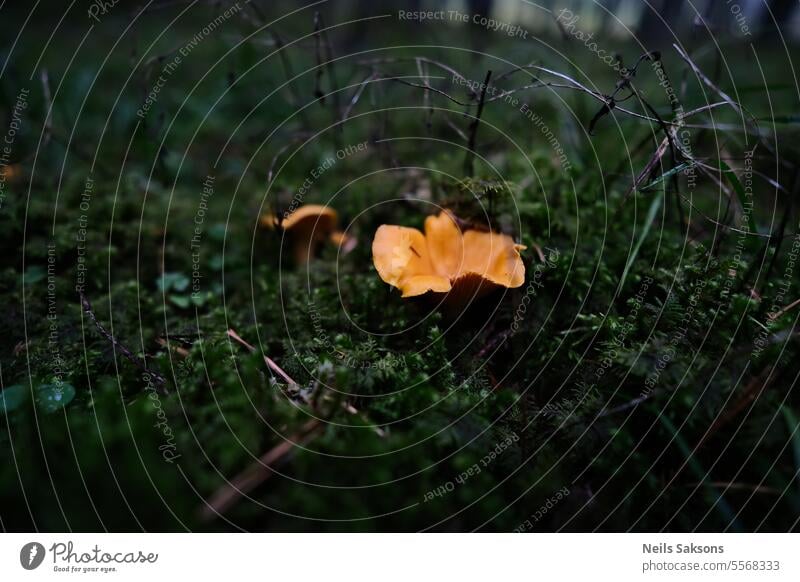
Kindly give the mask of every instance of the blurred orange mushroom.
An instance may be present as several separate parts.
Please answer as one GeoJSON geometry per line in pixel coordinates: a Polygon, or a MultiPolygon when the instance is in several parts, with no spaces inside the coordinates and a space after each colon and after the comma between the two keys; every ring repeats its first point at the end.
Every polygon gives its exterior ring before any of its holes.
{"type": "Polygon", "coordinates": [[[296,209],[279,222],[274,214],[267,214],[261,217],[260,221],[261,225],[270,228],[279,228],[283,230],[289,239],[295,261],[299,264],[305,264],[313,257],[319,245],[327,239],[341,247],[355,240],[337,230],[338,222],[338,213],[330,207],[321,205],[305,205],[296,209]]]}
{"type": "Polygon", "coordinates": [[[0,168],[0,178],[1,178],[9,182],[13,182],[17,180],[21,175],[21,168],[19,164],[12,164],[0,168]]]}
{"type": "Polygon", "coordinates": [[[461,231],[450,214],[445,211],[436,216],[427,216],[424,226],[425,234],[416,229],[393,225],[382,225],[377,229],[372,246],[373,262],[382,280],[400,290],[404,299],[429,293],[447,293],[446,302],[451,306],[460,306],[499,287],[516,288],[524,283],[525,269],[519,251],[526,247],[515,243],[511,237],[500,233],[471,230],[461,231]]]}

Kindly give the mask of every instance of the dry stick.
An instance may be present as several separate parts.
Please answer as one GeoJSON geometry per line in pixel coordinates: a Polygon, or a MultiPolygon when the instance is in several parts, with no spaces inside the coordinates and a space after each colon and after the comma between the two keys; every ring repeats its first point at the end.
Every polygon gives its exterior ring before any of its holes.
{"type": "Polygon", "coordinates": [[[377,72],[373,72],[365,78],[356,90],[350,100],[342,115],[342,121],[346,121],[349,117],[353,109],[360,99],[368,84],[372,81],[378,78],[377,72]]]}
{"type": "MultiPolygon", "coordinates": [[[[427,112],[425,123],[426,127],[426,131],[430,134],[432,127],[432,118],[434,110],[430,103],[430,93],[426,90],[423,94],[423,107],[427,112]]],[[[429,87],[430,84],[426,70],[423,67],[422,62],[418,59],[416,59],[416,63],[419,75],[423,80],[425,87],[429,87]]]]}
{"type": "Polygon", "coordinates": [[[457,126],[449,119],[446,118],[445,120],[448,126],[455,131],[464,142],[468,142],[468,136],[457,126]]]}
{"type": "MultiPolygon", "coordinates": [[[[668,76],[661,63],[659,52],[652,52],[641,55],[630,73],[626,75],[624,81],[618,82],[616,93],[625,85],[629,88],[632,96],[636,96],[651,114],[656,117],[661,128],[669,142],[672,165],[673,169],[681,162],[689,158],[681,148],[676,146],[674,139],[676,133],[673,128],[668,126],[652,105],[637,91],[631,80],[639,66],[645,59],[650,61],[657,62],[661,65],[661,70],[668,87],[671,91],[672,86],[668,76]]],[[[677,173],[673,173],[671,177],[673,188],[676,194],[675,201],[678,213],[679,223],[682,229],[685,224],[684,212],[680,202],[680,186],[677,173]]],[[[679,119],[679,110],[676,103],[671,102],[672,113],[679,119]]],[[[688,234],[688,225],[686,225],[688,234]]]]}
{"type": "MultiPolygon", "coordinates": [[[[92,165],[94,160],[92,156],[84,152],[75,140],[70,141],[53,127],[53,104],[48,72],[47,69],[42,69],[40,76],[45,104],[46,115],[43,126],[43,132],[44,134],[42,144],[39,149],[41,149],[48,145],[51,139],[58,143],[85,163],[92,165]]],[[[30,153],[22,162],[27,161],[33,157],[34,153],[30,153]]],[[[100,165],[100,171],[103,171],[104,166],[100,165]]]]}
{"type": "MultiPolygon", "coordinates": [[[[639,185],[655,167],[663,156],[670,144],[669,140],[665,138],[656,150],[653,156],[644,169],[637,177],[623,198],[620,204],[623,204],[639,185]]],[[[727,104],[726,102],[718,102],[699,107],[686,113],[683,117],[684,119],[695,115],[727,104]]],[[[678,151],[680,151],[683,158],[694,164],[700,165],[698,161],[684,150],[678,147],[678,151]]],[[[717,222],[703,214],[699,213],[705,218],[715,224],[722,227],[731,229],[735,231],[736,229],[727,225],[717,222]]],[[[672,126],[671,130],[674,137],[677,126],[670,122],[662,120],[662,123],[666,126],[672,126]]],[[[617,110],[624,111],[623,109],[618,107],[617,110]]],[[[688,201],[682,194],[681,197],[688,201]]],[[[659,121],[655,119],[652,121],[659,121]]]]}
{"type": "MultiPolygon", "coordinates": [[[[278,33],[273,30],[269,30],[272,36],[276,46],[276,50],[283,66],[286,77],[289,82],[288,86],[292,102],[292,107],[296,110],[305,128],[309,128],[310,124],[305,111],[300,105],[301,101],[298,89],[295,81],[295,77],[291,63],[284,49],[284,44],[278,33]]],[[[252,2],[250,5],[254,5],[252,2]]]]}
{"type": "Polygon", "coordinates": [[[305,423],[299,432],[280,443],[265,453],[255,462],[217,490],[205,503],[200,512],[200,518],[207,522],[219,515],[223,514],[239,501],[242,496],[247,494],[263,483],[274,474],[273,466],[287,456],[295,446],[303,446],[317,434],[322,425],[320,419],[311,419],[305,423]]]}
{"type": "Polygon", "coordinates": [[[98,331],[102,335],[130,361],[137,367],[144,372],[150,375],[162,389],[165,392],[166,379],[159,373],[147,367],[145,361],[135,356],[126,346],[121,343],[110,333],[103,326],[98,320],[92,309],[91,304],[83,292],[79,292],[80,300],[84,311],[95,326],[98,331]]]}
{"type": "MultiPolygon", "coordinates": [[[[282,377],[289,385],[300,386],[295,381],[272,360],[265,355],[264,358],[268,366],[282,377]]],[[[228,329],[227,335],[245,347],[254,354],[256,348],[247,342],[236,333],[234,329],[228,329]]],[[[350,404],[343,403],[342,405],[348,412],[362,416],[366,422],[370,422],[366,414],[362,413],[350,404]]],[[[378,436],[385,437],[385,431],[377,426],[373,426],[373,430],[378,436]]]]}
{"type": "MultiPolygon", "coordinates": [[[[537,65],[527,65],[514,70],[524,70],[533,68],[558,77],[572,84],[565,84],[541,81],[541,84],[531,84],[515,89],[505,91],[504,96],[523,90],[533,88],[548,88],[573,90],[585,93],[607,105],[607,100],[605,96],[586,87],[577,81],[566,75],[537,65]]],[[[640,120],[657,123],[662,123],[668,126],[678,127],[680,122],[667,121],[639,113],[616,105],[614,110],[640,120]]],[[[407,85],[432,91],[441,95],[461,106],[468,107],[472,104],[462,102],[443,91],[432,87],[412,83],[393,77],[384,77],[407,85]]],[[[683,120],[698,113],[728,104],[726,101],[702,106],[685,114],[683,120]]],[[[382,62],[397,62],[391,59],[381,60],[377,59],[369,61],[363,61],[359,64],[374,64],[382,62]]],[[[441,66],[441,64],[418,56],[421,61],[441,66]]],[[[486,102],[497,100],[499,95],[486,100],[486,102]]],[[[464,78],[460,74],[450,69],[454,75],[464,78]]]]}
{"type": "Polygon", "coordinates": [[[422,85],[414,83],[395,77],[388,77],[384,76],[383,79],[398,82],[413,87],[424,89],[441,95],[460,106],[470,107],[470,103],[461,102],[444,91],[435,88],[429,85],[422,85]]]}
{"type": "Polygon", "coordinates": [[[325,102],[325,94],[322,90],[321,83],[324,72],[322,65],[322,53],[320,33],[321,26],[320,19],[320,15],[317,10],[314,14],[314,29],[315,51],[316,61],[317,65],[315,74],[314,95],[320,102],[320,104],[324,106],[325,102]]]}
{"type": "Polygon", "coordinates": [[[498,83],[503,80],[520,71],[523,71],[538,65],[533,61],[527,65],[519,66],[515,65],[512,68],[496,77],[495,78],[495,83],[498,83]]]}
{"type": "MultiPolygon", "coordinates": [[[[492,73],[489,69],[483,83],[477,109],[476,115],[470,127],[470,135],[464,165],[464,173],[468,176],[473,176],[473,166],[474,154],[476,143],[477,132],[485,101],[485,96],[492,73]]],[[[492,200],[490,196],[490,206],[492,200]]]]}
{"type": "Polygon", "coordinates": [[[170,345],[168,341],[164,338],[159,338],[155,341],[162,347],[170,349],[183,358],[187,358],[191,353],[185,348],[180,346],[174,346],[170,345]]]}
{"type": "Polygon", "coordinates": [[[386,432],[380,427],[372,423],[367,414],[362,412],[351,404],[346,402],[342,402],[342,407],[350,414],[359,416],[362,420],[371,425],[372,431],[378,436],[385,439],[386,432]]]}
{"type": "MultiPolygon", "coordinates": [[[[268,367],[283,378],[288,384],[298,386],[298,383],[296,382],[270,358],[264,354],[263,356],[264,360],[268,367]]],[[[226,333],[229,337],[236,341],[253,353],[257,351],[255,347],[239,336],[235,330],[229,329],[226,333]]]]}
{"type": "Polygon", "coordinates": [[[335,71],[335,62],[329,37],[325,28],[322,15],[317,11],[314,15],[314,26],[315,48],[317,63],[315,86],[315,96],[324,106],[326,94],[321,90],[321,80],[324,72],[322,60],[322,51],[324,46],[325,54],[325,66],[327,70],[329,81],[329,92],[332,97],[332,115],[334,123],[333,133],[335,149],[340,149],[341,145],[343,126],[338,123],[341,114],[340,97],[337,77],[335,71]]]}
{"type": "Polygon", "coordinates": [[[656,167],[669,147],[669,140],[665,137],[659,145],[652,157],[635,179],[621,200],[617,208],[617,212],[624,206],[630,196],[656,167]]]}
{"type": "Polygon", "coordinates": [[[624,176],[628,173],[623,171],[626,165],[630,164],[631,160],[644,149],[644,147],[654,139],[652,132],[648,131],[634,147],[627,150],[628,152],[626,156],[622,158],[616,166],[610,173],[605,174],[610,178],[618,176],[624,176]]]}
{"type": "MultiPolygon", "coordinates": [[[[393,141],[388,138],[390,125],[390,107],[382,107],[383,111],[379,118],[380,126],[378,130],[378,138],[372,140],[381,144],[379,152],[381,153],[383,160],[384,167],[395,167],[399,164],[394,153],[393,145],[393,141]]],[[[378,99],[381,105],[384,103],[385,95],[383,83],[376,84],[378,99]]]]}
{"type": "Polygon", "coordinates": [[[339,118],[341,111],[339,86],[335,68],[336,64],[334,57],[332,44],[329,37],[328,32],[324,24],[323,16],[320,14],[320,23],[322,28],[321,33],[324,41],[323,45],[325,50],[325,55],[327,60],[326,64],[331,85],[331,91],[333,98],[334,116],[334,120],[339,118]]]}
{"type": "MultiPolygon", "coordinates": [[[[616,105],[616,110],[636,118],[657,123],[664,129],[667,137],[657,150],[654,156],[640,175],[623,199],[623,203],[643,180],[654,168],[668,148],[675,147],[672,139],[675,128],[679,127],[679,122],[665,121],[656,112],[656,117],[640,114],[616,105]]],[[[548,82],[540,85],[528,85],[517,90],[542,87],[563,88],[582,91],[607,105],[607,99],[602,95],[589,89],[567,75],[536,65],[529,65],[516,68],[513,72],[520,70],[533,69],[539,70],[570,82],[573,85],[562,85],[548,82]]],[[[695,109],[685,114],[683,119],[704,111],[726,104],[730,105],[736,109],[738,105],[725,94],[720,92],[724,102],[709,104],[695,109]]],[[[429,90],[440,94],[457,104],[468,107],[470,105],[461,102],[443,91],[430,87],[407,82],[399,79],[392,79],[407,85],[429,90]]],[[[736,228],[720,223],[704,214],[694,207],[693,203],[682,194],[678,193],[679,198],[686,200],[695,211],[709,221],[723,228],[737,232],[736,228]]],[[[464,77],[449,67],[428,59],[420,58],[420,60],[439,66],[463,79],[464,77]]],[[[397,62],[396,60],[389,59],[368,61],[373,64],[377,62],[397,62]]],[[[682,156],[692,161],[695,161],[678,147],[682,156]]],[[[488,83],[484,83],[484,92],[488,83]]],[[[507,93],[518,91],[513,89],[507,93]]]]}
{"type": "Polygon", "coordinates": [[[683,60],[688,64],[703,83],[718,95],[741,115],[745,126],[749,125],[754,128],[753,132],[756,136],[759,143],[769,151],[779,163],[788,168],[792,168],[792,163],[780,157],[767,140],[763,138],[759,125],[755,116],[738,102],[734,100],[717,86],[712,80],[708,78],[692,60],[677,44],[673,44],[673,46],[683,60]]]}
{"type": "MultiPolygon", "coordinates": [[[[270,164],[267,175],[267,188],[270,189],[273,184],[274,172],[278,159],[291,147],[292,147],[300,137],[295,135],[291,137],[288,143],[284,144],[276,153],[273,157],[270,164]]],[[[274,226],[280,227],[284,217],[283,213],[280,208],[279,197],[274,196],[275,222],[274,226]]]]}
{"type": "MultiPolygon", "coordinates": [[[[578,81],[567,75],[541,66],[531,64],[525,66],[519,67],[514,71],[524,71],[529,69],[533,69],[541,71],[557,77],[570,83],[569,85],[547,82],[540,86],[554,88],[575,90],[587,94],[606,105],[608,104],[607,98],[602,94],[596,91],[590,89],[578,81]]],[[[616,105],[615,110],[636,118],[651,122],[658,122],[659,120],[653,117],[637,113],[634,111],[616,105]]],[[[678,126],[679,122],[665,122],[669,125],[678,126]]],[[[535,79],[538,77],[531,76],[535,79]]]]}
{"type": "Polygon", "coordinates": [[[549,86],[555,86],[548,83],[537,79],[535,83],[533,83],[514,89],[504,90],[499,94],[487,100],[487,102],[492,102],[497,100],[504,99],[508,96],[520,91],[537,88],[549,86]]]}
{"type": "Polygon", "coordinates": [[[708,78],[683,49],[676,44],[673,44],[673,46],[680,56],[692,69],[699,78],[711,89],[745,118],[745,113],[751,118],[756,126],[755,119],[750,113],[745,111],[743,107],[724,92],[712,81],[708,78]]]}
{"type": "Polygon", "coordinates": [[[795,300],[795,301],[776,312],[768,315],[770,320],[775,320],[779,318],[789,311],[796,307],[800,304],[800,299],[795,300]]]}
{"type": "Polygon", "coordinates": [[[629,70],[620,74],[620,78],[616,83],[614,91],[604,99],[603,107],[593,116],[589,123],[588,130],[588,135],[594,135],[594,128],[599,121],[614,110],[618,103],[625,101],[634,96],[638,97],[640,102],[644,103],[645,106],[652,111],[662,127],[664,126],[663,120],[659,116],[636,91],[631,81],[635,76],[639,65],[645,60],[653,61],[660,58],[657,52],[642,54],[634,66],[629,70]],[[629,94],[622,98],[616,98],[623,89],[629,89],[629,94]]]}
{"type": "Polygon", "coordinates": [[[272,185],[273,181],[275,167],[280,156],[288,150],[291,146],[295,144],[299,137],[293,136],[288,143],[282,146],[276,153],[273,157],[270,164],[267,175],[267,183],[268,187],[272,185]]]}
{"type": "MultiPolygon", "coordinates": [[[[465,83],[468,93],[473,100],[477,95],[471,85],[466,83],[469,80],[463,75],[453,68],[438,61],[424,57],[414,57],[413,60],[418,60],[425,63],[428,63],[450,73],[465,83]]],[[[358,63],[363,65],[390,64],[400,62],[407,62],[412,60],[412,58],[394,59],[396,58],[390,58],[386,59],[375,59],[360,61],[358,63]]]]}
{"type": "Polygon", "coordinates": [[[695,448],[695,451],[701,447],[724,426],[740,414],[744,409],[757,400],[771,382],[774,382],[775,378],[773,374],[777,369],[774,367],[767,366],[756,376],[749,381],[742,394],[736,402],[723,413],[721,413],[706,431],[695,448]]]}

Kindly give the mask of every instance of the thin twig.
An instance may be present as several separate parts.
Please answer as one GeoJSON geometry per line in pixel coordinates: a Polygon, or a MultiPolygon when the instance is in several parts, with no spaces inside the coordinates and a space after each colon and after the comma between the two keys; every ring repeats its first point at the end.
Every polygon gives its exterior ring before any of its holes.
{"type": "Polygon", "coordinates": [[[384,439],[387,433],[380,427],[374,424],[365,413],[361,412],[350,403],[343,402],[342,407],[350,414],[359,416],[363,420],[368,424],[376,435],[384,439]]]}
{"type": "Polygon", "coordinates": [[[342,118],[342,122],[348,119],[353,109],[358,102],[367,86],[370,82],[378,78],[380,76],[375,72],[373,72],[365,78],[355,91],[343,113],[342,118]]]}
{"type": "Polygon", "coordinates": [[[325,94],[322,90],[321,83],[324,72],[322,64],[322,54],[320,30],[321,28],[321,18],[319,13],[317,10],[314,14],[314,33],[316,66],[314,90],[314,95],[320,102],[320,104],[324,106],[325,102],[325,94]]]}
{"type": "Polygon", "coordinates": [[[156,339],[157,344],[165,348],[169,349],[185,359],[191,354],[186,348],[178,345],[173,346],[164,337],[156,339]]]}
{"type": "Polygon", "coordinates": [[[739,415],[743,410],[756,401],[765,390],[770,383],[776,381],[773,375],[775,368],[768,365],[757,375],[752,378],[745,387],[740,397],[725,410],[720,413],[702,436],[695,449],[696,450],[703,446],[714,435],[724,426],[739,415]]]}
{"type": "Polygon", "coordinates": [[[225,513],[239,501],[241,497],[248,494],[271,477],[274,473],[273,467],[291,453],[295,446],[303,446],[319,433],[322,424],[319,419],[311,419],[304,424],[298,433],[284,440],[262,455],[259,459],[217,490],[205,503],[200,512],[201,520],[208,521],[225,513]]]}
{"type": "Polygon", "coordinates": [[[800,304],[800,299],[795,300],[795,301],[776,312],[768,315],[770,320],[775,320],[779,318],[789,311],[796,307],[800,304]]]}
{"type": "Polygon", "coordinates": [[[319,16],[321,28],[321,33],[324,41],[323,44],[325,51],[325,56],[327,60],[326,65],[328,72],[331,87],[330,87],[333,97],[334,119],[338,119],[341,112],[341,107],[339,99],[340,95],[338,84],[338,79],[335,68],[336,60],[334,57],[332,44],[328,34],[328,30],[324,25],[323,15],[319,16]]]}
{"type": "MultiPolygon", "coordinates": [[[[470,103],[463,102],[453,97],[444,91],[434,88],[428,84],[422,85],[410,82],[398,77],[381,77],[384,79],[398,82],[409,86],[423,89],[427,91],[432,91],[445,97],[454,103],[461,106],[469,107],[470,103]]],[[[437,79],[442,77],[433,77],[437,79]]]]}
{"type": "Polygon", "coordinates": [[[390,64],[400,62],[406,62],[419,59],[419,61],[427,63],[442,69],[458,78],[460,81],[464,82],[466,88],[469,94],[471,99],[475,99],[478,95],[468,82],[467,78],[452,67],[435,60],[425,57],[414,57],[412,58],[405,58],[397,59],[393,58],[383,59],[375,59],[360,61],[358,63],[363,65],[390,64]]]}
{"type": "Polygon", "coordinates": [[[109,332],[105,328],[99,321],[94,313],[89,299],[84,295],[82,291],[79,291],[80,300],[84,311],[93,323],[100,334],[102,335],[131,362],[142,371],[150,375],[162,389],[162,391],[166,391],[166,379],[159,373],[149,368],[143,358],[139,358],[132,353],[125,345],[121,343],[109,332]]]}
{"type": "Polygon", "coordinates": [[[445,121],[449,127],[455,131],[464,142],[468,142],[468,136],[456,125],[448,118],[445,118],[445,121]]]}
{"type": "MultiPolygon", "coordinates": [[[[270,358],[263,354],[264,361],[269,367],[271,369],[285,380],[289,385],[299,385],[291,377],[270,358]]],[[[225,333],[232,339],[236,341],[253,353],[257,351],[255,347],[247,342],[237,334],[236,330],[230,329],[225,333]]]]}
{"type": "MultiPolygon", "coordinates": [[[[481,117],[485,102],[485,96],[492,75],[492,71],[488,70],[482,88],[475,117],[470,127],[469,140],[464,165],[464,174],[472,177],[474,168],[473,162],[476,144],[477,132],[480,123],[481,117]]],[[[491,196],[490,203],[491,205],[491,196]]]]}
{"type": "Polygon", "coordinates": [[[278,33],[271,29],[270,32],[277,48],[275,50],[278,54],[285,72],[286,77],[289,82],[288,84],[290,95],[292,99],[292,107],[298,111],[298,114],[306,128],[310,125],[304,108],[300,107],[301,99],[295,81],[295,77],[292,65],[284,48],[284,44],[278,33]]]}
{"type": "MultiPolygon", "coordinates": [[[[432,118],[434,110],[430,103],[430,95],[428,91],[423,92],[423,108],[426,109],[427,114],[425,123],[427,132],[430,133],[432,126],[432,118]]],[[[416,62],[419,75],[423,80],[426,87],[429,87],[430,85],[426,70],[424,69],[423,64],[418,58],[416,62]]]]}

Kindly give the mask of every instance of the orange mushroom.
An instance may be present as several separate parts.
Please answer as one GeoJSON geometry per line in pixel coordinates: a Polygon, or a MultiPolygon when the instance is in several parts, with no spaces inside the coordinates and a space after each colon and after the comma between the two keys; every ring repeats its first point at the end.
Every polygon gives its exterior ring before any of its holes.
{"type": "Polygon", "coordinates": [[[519,251],[526,247],[515,243],[511,237],[499,233],[468,230],[462,233],[449,213],[443,211],[437,216],[427,216],[424,226],[425,234],[414,228],[383,224],[377,230],[372,244],[373,262],[382,280],[400,290],[404,299],[429,293],[447,293],[446,302],[451,306],[462,306],[472,299],[477,298],[498,287],[515,288],[524,283],[525,269],[519,251]]]}
{"type": "Polygon", "coordinates": [[[274,214],[267,214],[261,217],[260,221],[261,225],[270,228],[280,227],[287,235],[291,244],[293,256],[297,264],[305,264],[312,258],[319,244],[328,239],[338,245],[342,245],[351,238],[337,230],[338,220],[338,213],[330,207],[321,205],[305,205],[298,208],[289,214],[279,224],[274,214]]]}
{"type": "Polygon", "coordinates": [[[12,164],[0,168],[0,179],[10,182],[15,182],[21,175],[21,166],[18,164],[12,164]]]}

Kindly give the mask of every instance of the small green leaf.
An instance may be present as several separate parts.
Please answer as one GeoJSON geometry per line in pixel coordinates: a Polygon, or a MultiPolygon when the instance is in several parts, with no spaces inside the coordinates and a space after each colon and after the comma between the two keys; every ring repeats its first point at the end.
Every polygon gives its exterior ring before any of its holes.
{"type": "Polygon", "coordinates": [[[157,280],[158,289],[163,292],[170,291],[182,292],[189,288],[190,280],[186,276],[181,273],[163,273],[157,280]]]}
{"type": "Polygon", "coordinates": [[[191,301],[194,305],[199,306],[203,306],[208,299],[209,295],[208,293],[193,293],[191,296],[191,301]]]}
{"type": "Polygon", "coordinates": [[[222,269],[224,262],[222,254],[213,254],[209,261],[209,267],[214,270],[217,271],[223,270],[222,269]]]}
{"type": "Polygon", "coordinates": [[[45,384],[38,386],[36,393],[36,402],[40,409],[46,413],[50,413],[55,412],[64,407],[72,401],[76,394],[76,390],[71,384],[64,382],[45,384]]]}
{"type": "Polygon", "coordinates": [[[37,265],[33,265],[28,267],[25,271],[24,278],[26,284],[34,284],[44,279],[46,275],[46,271],[41,266],[37,265]]]}
{"type": "Polygon", "coordinates": [[[173,304],[182,309],[187,309],[190,305],[190,299],[188,296],[178,295],[170,295],[169,299],[173,304]]]}
{"type": "Polygon", "coordinates": [[[20,385],[12,385],[0,392],[0,413],[10,412],[18,408],[24,401],[26,394],[24,387],[20,385]]]}
{"type": "Polygon", "coordinates": [[[221,241],[225,240],[227,229],[225,223],[217,223],[208,228],[208,233],[210,238],[217,241],[221,241]]]}

